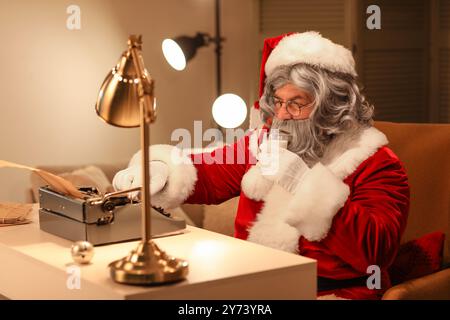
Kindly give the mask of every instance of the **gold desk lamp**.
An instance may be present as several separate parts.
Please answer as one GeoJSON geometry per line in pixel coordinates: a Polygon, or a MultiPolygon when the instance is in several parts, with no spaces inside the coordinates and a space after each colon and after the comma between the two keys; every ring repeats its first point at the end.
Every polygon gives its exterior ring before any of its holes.
{"type": "Polygon", "coordinates": [[[188,272],[188,265],[186,261],[169,256],[156,245],[151,239],[151,212],[149,158],[150,129],[148,125],[156,120],[154,89],[154,81],[150,76],[145,68],[142,55],[142,35],[130,35],[128,41],[128,48],[121,56],[118,63],[106,77],[100,90],[96,105],[96,111],[99,116],[108,123],[115,126],[128,128],[140,126],[141,137],[142,167],[142,178],[143,184],[141,188],[142,218],[142,239],[137,248],[131,251],[129,255],[110,264],[110,274],[114,281],[121,283],[141,285],[156,284],[178,281],[184,279],[188,272]]]}

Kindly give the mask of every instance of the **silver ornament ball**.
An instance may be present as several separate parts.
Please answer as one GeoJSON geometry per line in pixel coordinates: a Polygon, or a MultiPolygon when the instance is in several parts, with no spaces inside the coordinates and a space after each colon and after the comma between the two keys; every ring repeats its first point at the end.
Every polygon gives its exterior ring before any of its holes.
{"type": "Polygon", "coordinates": [[[71,250],[71,254],[74,261],[79,264],[89,264],[94,254],[94,248],[92,244],[90,242],[86,241],[77,241],[72,245],[71,250]]]}

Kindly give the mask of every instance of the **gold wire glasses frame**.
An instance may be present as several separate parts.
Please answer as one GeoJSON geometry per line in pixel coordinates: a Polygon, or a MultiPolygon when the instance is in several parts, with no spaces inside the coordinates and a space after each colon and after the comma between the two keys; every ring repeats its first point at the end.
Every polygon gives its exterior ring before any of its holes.
{"type": "Polygon", "coordinates": [[[277,112],[282,108],[283,104],[286,106],[286,109],[288,113],[294,117],[297,117],[301,115],[303,109],[307,108],[308,107],[313,103],[311,102],[305,104],[301,104],[297,102],[294,100],[290,100],[284,101],[284,100],[273,97],[272,99],[274,107],[275,107],[275,112],[277,112]]]}

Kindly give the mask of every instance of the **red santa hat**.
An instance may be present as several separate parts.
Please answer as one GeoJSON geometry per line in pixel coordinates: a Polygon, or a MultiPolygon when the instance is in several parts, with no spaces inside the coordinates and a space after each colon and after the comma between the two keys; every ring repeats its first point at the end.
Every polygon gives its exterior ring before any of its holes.
{"type": "MultiPolygon", "coordinates": [[[[263,96],[265,82],[266,78],[273,72],[276,67],[284,65],[293,65],[299,63],[304,63],[334,72],[346,73],[356,77],[355,64],[353,57],[350,51],[341,45],[334,43],[328,39],[323,37],[318,32],[311,31],[300,33],[291,33],[285,34],[272,38],[265,39],[263,49],[261,64],[260,82],[259,87],[259,97],[263,96]]],[[[257,128],[264,124],[263,115],[260,109],[259,101],[256,101],[250,112],[250,128],[257,128]]],[[[272,119],[268,119],[266,124],[270,125],[272,119]]]]}

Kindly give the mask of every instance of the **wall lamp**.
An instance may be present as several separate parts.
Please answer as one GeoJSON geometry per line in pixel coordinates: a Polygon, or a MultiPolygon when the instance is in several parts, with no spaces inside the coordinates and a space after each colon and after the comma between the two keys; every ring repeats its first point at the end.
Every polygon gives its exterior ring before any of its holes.
{"type": "Polygon", "coordinates": [[[165,39],[162,43],[162,49],[164,57],[171,67],[176,70],[181,71],[185,69],[188,62],[195,57],[197,50],[202,47],[206,47],[211,44],[215,44],[216,68],[216,99],[213,104],[212,109],[213,117],[217,124],[224,128],[235,128],[241,125],[244,121],[247,115],[247,107],[243,99],[237,95],[230,93],[222,94],[221,71],[221,65],[222,43],[226,39],[221,37],[220,8],[220,0],[215,0],[215,36],[212,36],[207,33],[197,32],[195,36],[188,36],[184,35],[178,36],[172,39],[165,39]]]}

